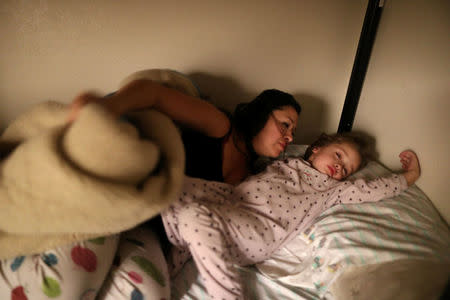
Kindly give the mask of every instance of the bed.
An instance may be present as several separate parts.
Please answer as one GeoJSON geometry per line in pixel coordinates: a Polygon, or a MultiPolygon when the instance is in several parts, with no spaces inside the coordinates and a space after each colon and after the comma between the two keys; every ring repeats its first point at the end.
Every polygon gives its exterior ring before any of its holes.
{"type": "MultiPolygon", "coordinates": [[[[377,202],[351,205],[338,205],[322,213],[313,225],[298,235],[297,238],[281,249],[270,259],[254,266],[240,268],[246,287],[246,299],[303,299],[307,300],[324,299],[328,300],[373,299],[381,300],[396,299],[438,299],[445,289],[450,273],[450,229],[426,195],[417,186],[413,185],[400,195],[377,202]]],[[[209,299],[195,266],[191,259],[172,281],[172,300],[196,300],[209,299]]],[[[185,75],[169,70],[148,70],[133,74],[124,80],[122,85],[136,78],[148,78],[197,96],[201,94],[197,86],[185,75]]],[[[349,178],[372,178],[386,174],[390,171],[378,162],[372,162],[349,178]]],[[[301,157],[306,149],[306,145],[289,145],[283,157],[301,157]]]]}
{"type": "MultiPolygon", "coordinates": [[[[375,299],[379,300],[398,299],[438,299],[446,287],[450,272],[450,230],[429,199],[417,186],[413,185],[400,195],[377,202],[349,205],[341,204],[323,212],[311,226],[299,234],[295,239],[275,253],[271,258],[256,265],[240,268],[245,284],[245,299],[295,299],[356,300],[375,299]]],[[[194,264],[191,259],[171,282],[172,300],[209,299],[194,264]]],[[[201,95],[195,84],[187,77],[175,71],[158,69],[134,73],[123,81],[122,85],[136,78],[149,78],[195,96],[201,95]]],[[[129,212],[131,224],[111,223],[130,228],[152,216],[164,206],[164,196],[150,198],[160,200],[160,206],[154,201],[145,212],[137,201],[123,201],[130,205],[136,202],[136,209],[119,210],[120,218],[124,217],[123,211],[129,212]]],[[[136,195],[135,182],[140,182],[141,177],[149,173],[147,168],[139,169],[141,174],[132,180],[127,177],[126,183],[112,186],[108,183],[106,195],[113,188],[127,190],[117,192],[122,201],[126,191],[136,200],[149,199],[146,188],[136,195]]],[[[149,159],[149,151],[138,151],[142,141],[136,133],[127,129],[133,144],[127,139],[117,145],[126,146],[124,151],[118,151],[118,146],[113,146],[117,154],[126,153],[128,159],[131,150],[132,157],[149,159]]],[[[377,162],[372,162],[351,177],[371,178],[383,175],[390,171],[377,162]]],[[[77,122],[87,126],[89,133],[93,127],[102,125],[101,110],[97,112],[92,106],[92,119],[88,113],[77,122]]],[[[70,160],[80,166],[85,164],[84,147],[80,147],[81,153],[75,153],[76,147],[70,146],[70,160]]],[[[290,145],[282,156],[289,157],[303,156],[306,145],[290,145]]],[[[40,155],[38,160],[43,160],[42,152],[35,152],[36,148],[30,148],[34,151],[15,151],[7,166],[23,155],[40,155]]],[[[169,138],[170,143],[160,141],[169,156],[170,150],[179,153],[173,157],[184,156],[175,150],[182,149],[182,145],[173,145],[174,140],[169,138]]],[[[105,234],[100,225],[104,226],[105,221],[88,225],[88,231],[96,236],[105,234]]],[[[161,127],[167,129],[161,137],[168,137],[167,126],[161,126],[163,120],[153,117],[154,123],[144,123],[154,130],[161,127]]],[[[52,195],[48,189],[37,189],[47,191],[44,207],[48,206],[51,194],[59,207],[61,202],[57,189],[52,195]]],[[[101,154],[100,147],[109,152],[110,147],[95,135],[90,144],[97,142],[96,150],[101,154]]],[[[65,138],[66,143],[75,139],[74,145],[83,144],[76,139],[87,135],[77,135],[74,128],[65,138]]],[[[176,177],[181,182],[183,160],[176,159],[172,161],[180,176],[171,176],[172,180],[176,177]]],[[[104,120],[122,130],[126,123],[104,116],[104,120]]],[[[4,233],[0,253],[17,243],[8,242],[4,233]]],[[[6,227],[12,224],[6,222],[9,206],[1,211],[5,217],[0,218],[6,227]]],[[[15,124],[28,136],[34,132],[28,132],[19,119],[15,124]]],[[[72,188],[82,193],[74,201],[86,196],[86,188],[72,188]]],[[[120,158],[117,164],[120,177],[124,167],[120,158]]],[[[98,185],[94,191],[96,203],[100,203],[98,185]]],[[[42,169],[36,164],[36,178],[41,178],[42,169]]],[[[76,183],[70,180],[60,185],[65,191],[68,185],[76,183]]],[[[25,142],[21,149],[28,149],[36,144],[25,142]]],[[[65,119],[64,111],[58,109],[60,121],[65,119]]],[[[106,211],[112,198],[108,197],[105,206],[101,211],[106,211]]],[[[41,246],[42,240],[33,234],[36,244],[41,246]]],[[[110,177],[112,164],[107,163],[107,173],[110,177]]],[[[57,121],[54,113],[48,120],[52,123],[57,121]]],[[[99,218],[95,212],[93,221],[112,217],[99,218]]],[[[90,166],[93,155],[90,151],[88,157],[90,166]]],[[[68,228],[73,228],[74,222],[73,217],[68,228]]],[[[45,222],[37,218],[41,228],[45,222]]],[[[101,155],[95,162],[104,162],[101,155]]],[[[86,222],[81,221],[79,226],[87,226],[86,222]]],[[[111,141],[118,142],[122,141],[116,137],[111,141]]],[[[49,222],[57,218],[45,218],[49,222]]],[[[140,159],[136,165],[143,166],[140,159]]],[[[148,116],[140,116],[144,119],[148,121],[148,116]]],[[[114,232],[120,232],[121,228],[116,228],[114,232]]],[[[170,123],[175,133],[177,129],[170,123]]],[[[38,135],[39,139],[48,135],[38,135]]],[[[35,125],[43,122],[30,122],[35,125]]],[[[175,194],[165,195],[173,198],[175,194]]],[[[61,106],[49,106],[55,109],[61,106]]],[[[112,230],[109,225],[107,232],[112,230]]]]}

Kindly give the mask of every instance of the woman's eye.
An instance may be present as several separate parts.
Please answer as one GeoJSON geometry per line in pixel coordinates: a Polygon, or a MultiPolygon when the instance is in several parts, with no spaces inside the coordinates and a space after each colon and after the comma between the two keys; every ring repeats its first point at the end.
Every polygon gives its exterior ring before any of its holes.
{"type": "Polygon", "coordinates": [[[282,126],[286,129],[288,129],[290,125],[289,123],[283,122],[282,121],[282,126]]]}
{"type": "Polygon", "coordinates": [[[336,151],[336,156],[340,159],[341,158],[341,154],[337,152],[336,151]]]}

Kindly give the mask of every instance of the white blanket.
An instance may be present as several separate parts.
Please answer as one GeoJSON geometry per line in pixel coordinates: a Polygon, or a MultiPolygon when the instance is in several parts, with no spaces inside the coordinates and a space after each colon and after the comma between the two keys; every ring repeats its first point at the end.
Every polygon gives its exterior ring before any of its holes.
{"type": "Polygon", "coordinates": [[[15,120],[5,131],[0,139],[0,259],[36,253],[65,244],[124,231],[152,217],[169,205],[180,189],[184,171],[184,150],[178,130],[169,118],[156,111],[144,111],[130,115],[136,122],[139,132],[128,123],[116,119],[98,104],[90,104],[82,110],[78,119],[68,127],[66,123],[68,109],[63,103],[45,102],[34,107],[15,120]]]}

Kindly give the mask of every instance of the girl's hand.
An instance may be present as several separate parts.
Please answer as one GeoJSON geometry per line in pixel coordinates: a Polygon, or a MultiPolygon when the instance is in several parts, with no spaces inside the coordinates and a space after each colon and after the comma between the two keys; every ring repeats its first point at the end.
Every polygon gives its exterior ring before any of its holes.
{"type": "Polygon", "coordinates": [[[97,102],[97,103],[101,102],[103,98],[98,96],[95,94],[90,92],[86,92],[79,95],[74,99],[70,105],[70,108],[67,120],[68,123],[70,123],[77,119],[78,116],[82,108],[86,105],[92,102],[97,102]]]}
{"type": "Polygon", "coordinates": [[[406,150],[406,151],[401,152],[399,156],[400,157],[400,161],[402,165],[402,169],[404,170],[403,176],[404,175],[408,184],[408,186],[412,185],[420,176],[421,171],[420,170],[420,166],[419,161],[417,156],[414,152],[410,150],[406,150]]]}

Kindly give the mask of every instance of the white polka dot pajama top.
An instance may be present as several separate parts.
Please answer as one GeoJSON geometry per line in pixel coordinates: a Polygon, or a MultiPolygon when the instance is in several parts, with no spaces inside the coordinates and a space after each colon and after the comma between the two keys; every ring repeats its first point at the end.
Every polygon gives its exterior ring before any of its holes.
{"type": "Polygon", "coordinates": [[[386,178],[380,178],[370,181],[359,179],[353,182],[347,181],[337,181],[311,167],[309,163],[297,157],[283,161],[277,161],[268,166],[265,171],[249,178],[237,186],[194,178],[186,177],[182,193],[177,201],[161,214],[168,238],[176,247],[172,253],[171,262],[172,274],[183,265],[191,253],[207,290],[212,299],[243,299],[242,284],[239,278],[239,271],[233,265],[245,266],[262,261],[270,257],[272,253],[281,247],[310,225],[318,215],[328,208],[340,203],[358,203],[368,201],[376,201],[396,195],[408,187],[404,176],[394,174],[386,178]]]}

